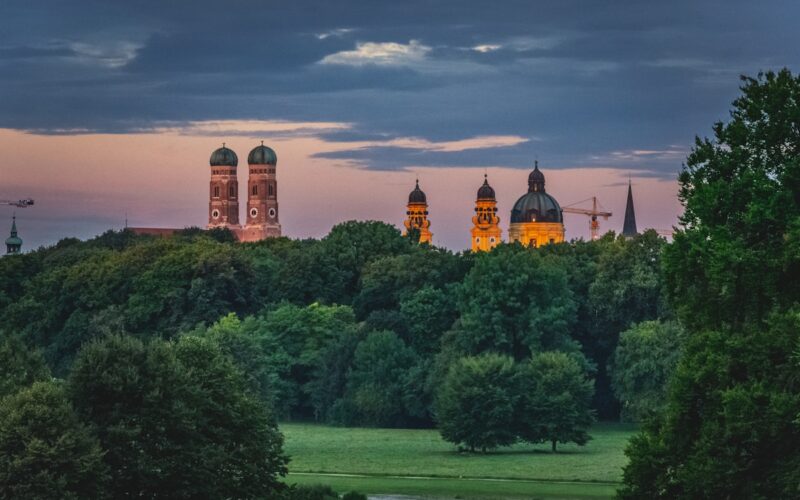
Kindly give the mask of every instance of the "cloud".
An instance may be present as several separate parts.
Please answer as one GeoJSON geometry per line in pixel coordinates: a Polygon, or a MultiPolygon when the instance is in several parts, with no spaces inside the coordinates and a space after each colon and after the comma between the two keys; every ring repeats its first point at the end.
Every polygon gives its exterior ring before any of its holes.
{"type": "Polygon", "coordinates": [[[355,31],[354,29],[350,28],[339,28],[331,30],[315,34],[316,38],[320,40],[324,40],[331,37],[341,37],[346,35],[355,31]]]}
{"type": "Polygon", "coordinates": [[[356,66],[370,65],[389,66],[407,66],[421,62],[432,49],[416,40],[410,40],[408,44],[404,44],[392,42],[358,42],[355,50],[342,51],[325,56],[320,62],[322,64],[356,66]]]}
{"type": "Polygon", "coordinates": [[[486,53],[498,50],[502,48],[502,45],[498,44],[483,44],[477,45],[472,47],[472,50],[482,53],[486,53]]]}

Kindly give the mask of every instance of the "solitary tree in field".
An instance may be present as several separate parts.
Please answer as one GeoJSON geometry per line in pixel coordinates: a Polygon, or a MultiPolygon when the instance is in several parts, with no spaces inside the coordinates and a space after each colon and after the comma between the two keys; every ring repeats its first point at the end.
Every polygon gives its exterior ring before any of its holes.
{"type": "Polygon", "coordinates": [[[587,378],[580,363],[570,355],[560,352],[544,352],[534,355],[529,363],[521,366],[521,416],[517,423],[521,438],[530,442],[549,442],[554,453],[557,449],[557,443],[573,442],[579,445],[585,445],[591,438],[588,434],[588,429],[594,421],[594,413],[590,406],[595,384],[587,378]]]}
{"type": "Polygon", "coordinates": [[[517,440],[514,422],[519,395],[515,365],[510,357],[493,354],[486,354],[481,356],[461,358],[451,366],[437,395],[436,404],[436,417],[442,437],[449,442],[466,445],[473,452],[476,448],[484,450],[512,444],[517,440]]]}

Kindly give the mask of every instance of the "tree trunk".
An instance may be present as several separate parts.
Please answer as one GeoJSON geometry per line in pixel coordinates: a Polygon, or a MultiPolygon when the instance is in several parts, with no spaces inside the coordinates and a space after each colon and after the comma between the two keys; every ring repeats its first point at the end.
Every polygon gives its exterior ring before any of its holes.
{"type": "Polygon", "coordinates": [[[555,452],[557,451],[557,441],[558,440],[554,439],[552,441],[552,452],[556,453],[555,452]]]}

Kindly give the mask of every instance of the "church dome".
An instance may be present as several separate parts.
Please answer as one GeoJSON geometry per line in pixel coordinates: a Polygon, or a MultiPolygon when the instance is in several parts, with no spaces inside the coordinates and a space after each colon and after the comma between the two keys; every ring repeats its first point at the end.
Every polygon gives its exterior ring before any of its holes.
{"type": "Polygon", "coordinates": [[[253,165],[277,165],[277,156],[274,150],[264,145],[262,140],[262,144],[251,150],[248,156],[248,164],[253,165]]]}
{"type": "Polygon", "coordinates": [[[224,143],[223,146],[213,152],[210,158],[210,166],[229,166],[236,167],[238,164],[238,157],[234,151],[224,146],[224,143]]]}
{"type": "Polygon", "coordinates": [[[419,188],[419,184],[418,180],[417,180],[415,189],[410,193],[408,199],[408,203],[427,203],[426,196],[424,192],[419,188]]]}
{"type": "Polygon", "coordinates": [[[513,208],[511,214],[511,223],[543,222],[556,223],[563,223],[563,217],[562,210],[558,202],[551,196],[545,192],[545,178],[542,172],[538,168],[538,162],[536,162],[534,170],[530,174],[528,179],[529,187],[528,193],[518,199],[513,208]]]}
{"type": "Polygon", "coordinates": [[[488,184],[488,179],[485,174],[485,179],[483,185],[479,189],[477,193],[477,198],[480,199],[496,200],[495,190],[488,184]]]}

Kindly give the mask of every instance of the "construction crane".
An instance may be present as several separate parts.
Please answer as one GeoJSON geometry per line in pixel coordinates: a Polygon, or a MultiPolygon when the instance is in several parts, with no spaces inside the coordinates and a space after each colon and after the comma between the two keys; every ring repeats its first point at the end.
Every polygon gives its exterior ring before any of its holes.
{"type": "Polygon", "coordinates": [[[591,233],[591,240],[595,240],[599,238],[599,227],[598,216],[606,220],[612,215],[612,212],[605,210],[598,202],[596,197],[592,197],[561,208],[563,212],[568,213],[586,215],[591,217],[590,227],[591,233]],[[584,209],[575,206],[586,202],[592,200],[592,209],[584,209]],[[600,206],[601,210],[598,210],[598,206],[600,206]]]}
{"type": "Polygon", "coordinates": [[[8,205],[21,208],[25,208],[34,205],[34,200],[29,198],[25,198],[27,199],[22,199],[14,201],[12,200],[0,200],[0,205],[8,205]]]}

